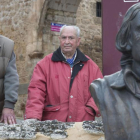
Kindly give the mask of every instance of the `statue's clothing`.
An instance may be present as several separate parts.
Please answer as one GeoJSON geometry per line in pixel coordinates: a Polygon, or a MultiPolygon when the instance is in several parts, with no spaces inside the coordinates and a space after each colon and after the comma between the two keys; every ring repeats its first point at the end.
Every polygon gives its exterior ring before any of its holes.
{"type": "Polygon", "coordinates": [[[100,79],[93,81],[90,86],[90,91],[96,103],[100,110],[103,120],[105,135],[106,140],[140,140],[140,79],[130,69],[126,69],[125,75],[122,70],[114,74],[107,76],[104,77],[104,79],[100,79]]]}

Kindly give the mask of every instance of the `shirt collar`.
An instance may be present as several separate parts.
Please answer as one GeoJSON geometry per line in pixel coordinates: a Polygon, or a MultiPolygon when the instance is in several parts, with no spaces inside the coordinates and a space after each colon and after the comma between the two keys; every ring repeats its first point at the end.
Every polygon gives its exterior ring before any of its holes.
{"type": "MultiPolygon", "coordinates": [[[[61,48],[59,47],[53,54],[51,60],[55,62],[63,61],[67,61],[66,60],[62,54],[61,52],[61,48]]],[[[76,63],[80,61],[83,62],[85,62],[89,60],[90,59],[86,56],[77,48],[76,51],[77,49],[77,57],[76,55],[74,63],[76,63]]]]}
{"type": "MultiPolygon", "coordinates": [[[[76,58],[77,54],[77,50],[76,50],[72,58],[73,58],[73,62],[76,58]]],[[[62,54],[65,59],[66,59],[66,57],[63,53],[61,50],[61,52],[62,54]]]]}

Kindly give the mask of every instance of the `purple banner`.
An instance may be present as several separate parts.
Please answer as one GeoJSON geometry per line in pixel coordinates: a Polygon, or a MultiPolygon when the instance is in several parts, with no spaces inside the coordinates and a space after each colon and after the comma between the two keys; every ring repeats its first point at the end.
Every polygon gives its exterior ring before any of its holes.
{"type": "Polygon", "coordinates": [[[121,69],[120,64],[121,53],[116,49],[115,45],[115,41],[117,33],[121,27],[122,21],[126,12],[128,8],[140,0],[103,0],[102,3],[102,16],[103,14],[102,22],[102,26],[103,42],[103,46],[102,44],[103,50],[103,73],[104,75],[108,75],[120,70],[121,69]]]}
{"type": "Polygon", "coordinates": [[[51,31],[60,32],[60,29],[64,24],[51,23],[51,31]]]}

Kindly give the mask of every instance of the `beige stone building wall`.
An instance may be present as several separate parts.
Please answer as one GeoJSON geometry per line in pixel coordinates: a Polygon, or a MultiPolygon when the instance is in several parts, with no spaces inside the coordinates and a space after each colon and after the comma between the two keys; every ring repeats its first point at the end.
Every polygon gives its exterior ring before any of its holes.
{"type": "Polygon", "coordinates": [[[80,48],[84,53],[92,58],[92,60],[94,60],[100,68],[102,71],[102,44],[101,46],[102,38],[101,20],[101,17],[96,17],[96,2],[101,2],[101,0],[82,0],[78,8],[76,15],[77,26],[79,26],[81,30],[81,43],[80,48]]]}
{"type": "Polygon", "coordinates": [[[15,41],[15,48],[14,48],[16,56],[16,62],[18,71],[20,78],[20,83],[23,83],[28,81],[28,74],[26,71],[25,67],[26,59],[25,61],[26,52],[27,38],[28,38],[27,34],[27,30],[28,30],[27,26],[30,21],[27,21],[27,18],[31,9],[31,0],[1,0],[0,3],[0,34],[6,36],[15,41]]]}
{"type": "Polygon", "coordinates": [[[37,37],[36,32],[39,19],[38,17],[40,16],[41,12],[40,13],[42,6],[41,8],[38,4],[42,2],[43,4],[44,0],[5,0],[1,0],[0,3],[0,34],[1,34],[8,37],[13,40],[14,40],[15,44],[14,50],[16,55],[16,60],[17,68],[19,76],[20,84],[24,83],[28,83],[30,79],[29,75],[30,71],[26,68],[33,67],[32,65],[28,65],[29,59],[27,59],[29,53],[32,48],[30,47],[36,46],[36,41],[37,37]],[[29,45],[32,44],[34,45],[29,45]]]}
{"type": "MultiPolygon", "coordinates": [[[[99,66],[102,71],[102,58],[101,35],[101,18],[96,16],[96,2],[100,2],[102,0],[70,0],[65,3],[67,1],[61,0],[0,0],[0,34],[6,36],[15,41],[15,46],[14,50],[16,55],[16,63],[21,85],[29,83],[32,73],[34,67],[38,61],[46,55],[53,52],[59,46],[59,42],[58,38],[59,34],[58,32],[52,32],[50,28],[51,28],[51,23],[57,23],[71,25],[76,25],[80,27],[81,31],[81,41],[80,48],[82,52],[91,57],[99,66]]],[[[27,89],[24,90],[25,95],[19,95],[18,102],[15,109],[17,117],[23,117],[24,110],[27,96],[27,89]]]]}

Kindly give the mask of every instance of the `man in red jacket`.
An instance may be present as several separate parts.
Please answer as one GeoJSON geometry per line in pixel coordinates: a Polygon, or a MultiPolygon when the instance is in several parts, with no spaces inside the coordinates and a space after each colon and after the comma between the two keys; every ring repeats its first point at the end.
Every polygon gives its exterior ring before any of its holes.
{"type": "Polygon", "coordinates": [[[89,89],[90,84],[93,80],[98,78],[102,78],[102,75],[98,67],[89,57],[84,55],[78,48],[80,41],[80,29],[76,26],[68,26],[64,25],[60,31],[60,47],[53,53],[48,55],[40,61],[37,64],[34,70],[30,83],[28,90],[28,97],[26,107],[25,115],[25,119],[36,119],[44,121],[45,120],[52,120],[57,119],[58,121],[69,122],[78,122],[88,120],[94,120],[96,116],[100,116],[100,113],[93,99],[90,94],[89,89]]]}

